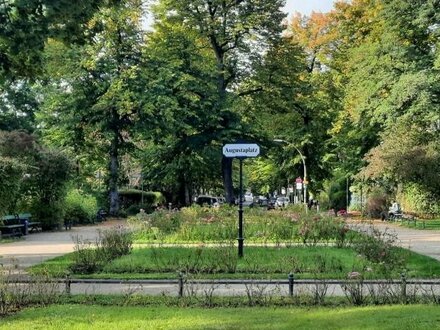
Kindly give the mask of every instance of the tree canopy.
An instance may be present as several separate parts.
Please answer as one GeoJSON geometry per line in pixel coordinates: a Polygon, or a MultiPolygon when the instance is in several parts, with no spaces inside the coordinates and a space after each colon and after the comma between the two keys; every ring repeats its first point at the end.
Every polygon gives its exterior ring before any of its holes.
{"type": "MultiPolygon", "coordinates": [[[[78,186],[96,189],[97,174],[104,174],[110,214],[119,213],[118,190],[129,182],[132,174],[140,175],[143,186],[163,192],[172,203],[189,205],[196,194],[207,193],[224,195],[229,203],[235,198],[236,164],[221,154],[222,144],[238,141],[254,141],[262,146],[262,157],[249,163],[245,181],[255,194],[278,192],[303,174],[303,160],[307,167],[310,192],[314,197],[328,189],[330,196],[342,195],[348,181],[354,187],[365,184],[383,189],[391,196],[411,200],[429,199],[432,205],[440,201],[438,170],[439,151],[440,53],[440,2],[431,0],[369,0],[337,1],[330,13],[296,14],[286,20],[282,0],[159,0],[149,7],[154,20],[147,32],[142,25],[147,8],[142,0],[96,0],[84,2],[33,0],[4,0],[0,4],[0,131],[24,130],[35,135],[45,147],[61,150],[74,161],[76,172],[74,179],[78,186]]],[[[1,166],[17,179],[24,171],[4,154],[1,166]]]]}

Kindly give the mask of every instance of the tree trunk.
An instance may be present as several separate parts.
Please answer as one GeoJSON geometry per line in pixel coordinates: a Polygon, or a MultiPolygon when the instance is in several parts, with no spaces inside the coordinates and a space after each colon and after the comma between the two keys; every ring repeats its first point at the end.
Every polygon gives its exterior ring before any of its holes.
{"type": "Polygon", "coordinates": [[[234,192],[233,191],[232,170],[232,164],[233,158],[222,157],[222,171],[223,183],[225,191],[225,195],[226,203],[231,204],[235,202],[234,192]]]}
{"type": "Polygon", "coordinates": [[[118,136],[115,132],[113,139],[111,143],[110,149],[109,176],[109,186],[108,184],[109,192],[109,201],[110,205],[109,210],[109,214],[112,216],[117,216],[119,212],[119,201],[118,186],[119,168],[118,149],[119,145],[118,136]]]}

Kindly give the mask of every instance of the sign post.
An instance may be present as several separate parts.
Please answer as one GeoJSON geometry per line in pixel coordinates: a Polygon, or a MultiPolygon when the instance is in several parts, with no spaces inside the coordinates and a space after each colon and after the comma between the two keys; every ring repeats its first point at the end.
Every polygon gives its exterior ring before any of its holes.
{"type": "Polygon", "coordinates": [[[241,259],[244,255],[243,251],[244,247],[243,226],[243,161],[245,158],[256,157],[260,154],[260,148],[257,144],[243,143],[238,143],[236,144],[227,144],[223,146],[223,156],[231,158],[238,158],[240,163],[239,172],[239,199],[238,222],[238,255],[241,259]]]}

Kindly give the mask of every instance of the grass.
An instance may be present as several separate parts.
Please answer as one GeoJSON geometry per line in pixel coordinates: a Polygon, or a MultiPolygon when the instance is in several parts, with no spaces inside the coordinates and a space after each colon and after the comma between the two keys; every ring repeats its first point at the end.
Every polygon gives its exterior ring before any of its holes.
{"type": "Polygon", "coordinates": [[[439,230],[440,228],[440,219],[434,219],[432,220],[417,220],[416,222],[412,221],[408,221],[404,220],[400,222],[400,225],[408,228],[424,230],[439,230]]]}
{"type": "Polygon", "coordinates": [[[0,238],[0,244],[6,244],[14,242],[21,240],[23,240],[23,238],[21,237],[11,237],[9,238],[0,238]]]}
{"type": "MultiPolygon", "coordinates": [[[[339,248],[328,246],[315,246],[311,247],[299,246],[277,248],[273,247],[245,247],[245,255],[243,259],[238,259],[236,247],[201,247],[177,247],[143,248],[134,249],[131,254],[114,260],[108,263],[102,272],[89,275],[72,275],[76,277],[105,278],[138,279],[151,279],[176,278],[179,271],[192,273],[204,278],[268,278],[285,279],[288,273],[293,272],[297,278],[345,278],[348,273],[354,270],[359,271],[368,267],[372,267],[373,271],[365,273],[365,278],[382,278],[382,274],[374,272],[374,266],[370,265],[350,248],[339,248]]],[[[408,259],[405,267],[408,278],[430,278],[437,277],[440,272],[440,262],[432,258],[425,256],[400,248],[396,248],[399,254],[403,255],[408,259]]],[[[48,273],[53,276],[62,277],[68,272],[68,268],[73,259],[71,253],[45,262],[31,268],[31,272],[37,274],[48,273]]],[[[400,274],[396,271],[393,275],[397,279],[400,274]]]]}
{"type": "Polygon", "coordinates": [[[70,305],[55,305],[45,308],[33,308],[27,309],[15,315],[4,318],[0,324],[0,329],[12,329],[16,330],[39,329],[49,330],[54,329],[72,329],[81,330],[106,329],[110,330],[139,329],[264,329],[378,329],[384,330],[389,329],[434,329],[440,327],[440,307],[424,305],[406,305],[334,308],[275,308],[271,307],[243,308],[216,308],[212,309],[192,308],[157,307],[122,307],[70,305]]]}

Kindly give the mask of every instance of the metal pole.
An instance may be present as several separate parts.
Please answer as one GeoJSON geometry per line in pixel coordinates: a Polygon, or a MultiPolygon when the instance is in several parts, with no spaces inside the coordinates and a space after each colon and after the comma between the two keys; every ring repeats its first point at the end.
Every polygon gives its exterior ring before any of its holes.
{"type": "Polygon", "coordinates": [[[308,209],[307,206],[307,170],[306,165],[305,158],[302,153],[297,147],[293,145],[293,146],[295,149],[299,154],[301,158],[303,165],[304,178],[303,183],[304,188],[303,191],[304,196],[303,197],[304,200],[303,201],[305,205],[306,213],[308,209]]]}
{"type": "Polygon", "coordinates": [[[71,291],[71,281],[69,273],[67,276],[66,274],[65,283],[65,293],[68,295],[70,295],[71,291]]]}
{"type": "Polygon", "coordinates": [[[289,296],[292,297],[293,297],[294,289],[294,276],[291,272],[289,275],[288,273],[288,278],[289,292],[289,296]]]}
{"type": "Polygon", "coordinates": [[[243,164],[243,159],[241,158],[238,160],[240,161],[239,184],[239,211],[238,209],[239,217],[238,239],[238,255],[240,258],[243,257],[243,240],[244,242],[243,233],[243,170],[242,172],[243,164]]]}
{"type": "Polygon", "coordinates": [[[179,297],[183,297],[184,284],[183,273],[181,272],[179,273],[178,284],[178,295],[179,297]]]}

